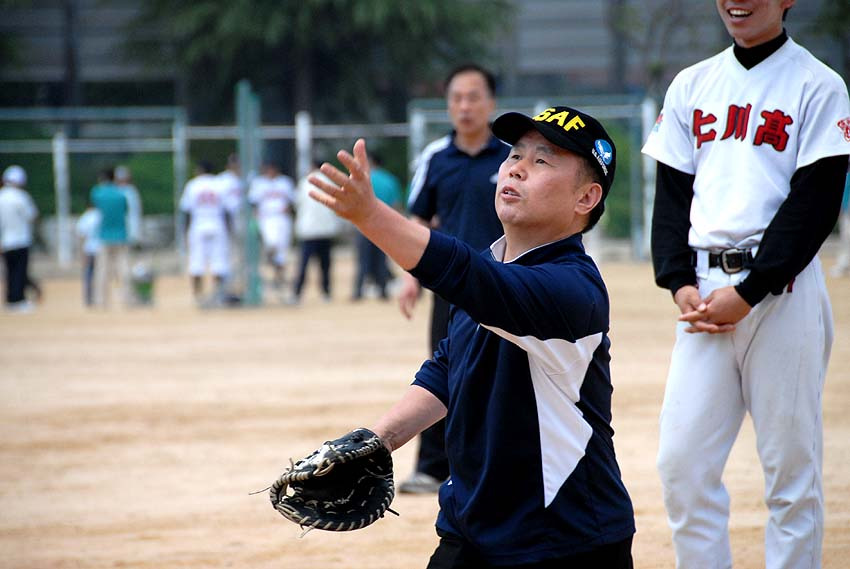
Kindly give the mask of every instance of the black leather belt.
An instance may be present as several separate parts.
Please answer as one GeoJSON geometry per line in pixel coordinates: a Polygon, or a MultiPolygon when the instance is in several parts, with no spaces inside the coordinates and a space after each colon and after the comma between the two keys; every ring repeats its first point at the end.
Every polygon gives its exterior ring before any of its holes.
{"type": "MultiPolygon", "coordinates": [[[[751,250],[745,249],[730,248],[719,253],[709,253],[708,258],[708,262],[709,268],[721,267],[726,274],[734,274],[749,268],[753,263],[754,258],[751,250]]],[[[697,253],[694,251],[692,257],[694,266],[696,266],[697,258],[697,253]]]]}

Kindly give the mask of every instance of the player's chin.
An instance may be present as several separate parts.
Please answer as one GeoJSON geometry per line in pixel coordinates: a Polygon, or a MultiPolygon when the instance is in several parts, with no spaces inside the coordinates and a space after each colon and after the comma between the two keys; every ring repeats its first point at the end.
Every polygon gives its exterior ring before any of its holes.
{"type": "Polygon", "coordinates": [[[516,225],[520,224],[522,220],[521,212],[518,209],[514,204],[497,204],[496,209],[497,216],[501,222],[503,226],[516,225]]]}

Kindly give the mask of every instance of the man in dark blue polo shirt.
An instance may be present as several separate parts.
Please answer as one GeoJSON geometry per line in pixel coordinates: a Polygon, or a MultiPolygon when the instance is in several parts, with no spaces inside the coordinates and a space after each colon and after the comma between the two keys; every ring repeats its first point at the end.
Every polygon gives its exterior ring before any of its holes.
{"type": "MultiPolygon", "coordinates": [[[[492,135],[489,125],[490,116],[495,110],[495,81],[491,73],[476,65],[463,65],[453,70],[445,81],[448,112],[454,128],[453,132],[431,143],[420,155],[412,182],[408,206],[412,219],[424,225],[464,241],[479,251],[488,248],[503,232],[493,204],[498,170],[508,153],[509,147],[492,135]]],[[[437,491],[441,482],[449,476],[444,446],[445,422],[441,421],[422,433],[415,472],[398,487],[401,493],[431,493],[437,491]]],[[[435,352],[438,342],[447,335],[449,303],[435,293],[433,297],[430,337],[431,353],[435,352]]],[[[409,319],[420,293],[420,284],[410,273],[405,273],[399,298],[400,310],[409,319]]]]}
{"type": "Polygon", "coordinates": [[[446,417],[447,447],[451,478],[440,487],[436,530],[441,539],[427,569],[632,569],[631,544],[635,529],[633,509],[616,461],[611,424],[612,381],[610,376],[609,303],[605,285],[593,260],[583,250],[582,233],[590,230],[601,216],[616,170],[616,147],[602,125],[594,118],[570,107],[550,107],[534,117],[509,112],[494,120],[493,132],[513,147],[500,169],[494,203],[505,234],[484,251],[406,219],[376,198],[369,182],[368,157],[363,139],[356,141],[353,154],[341,150],[337,156],[350,175],[326,163],[321,169],[326,178],[310,178],[318,189],[310,195],[352,223],[402,268],[415,274],[425,286],[452,302],[449,331],[432,358],[423,363],[406,393],[370,427],[393,452],[441,417],[446,417]]]}

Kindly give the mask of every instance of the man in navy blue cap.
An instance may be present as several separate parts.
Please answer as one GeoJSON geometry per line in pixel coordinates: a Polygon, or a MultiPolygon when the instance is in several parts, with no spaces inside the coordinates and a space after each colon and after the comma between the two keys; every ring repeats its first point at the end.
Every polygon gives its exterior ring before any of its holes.
{"type": "Polygon", "coordinates": [[[513,147],[499,170],[495,206],[505,233],[482,254],[454,238],[412,222],[378,200],[371,189],[365,141],[356,141],[353,154],[340,150],[338,157],[350,175],[324,163],[321,170],[330,180],[311,179],[318,188],[310,195],[355,225],[402,267],[453,305],[448,332],[431,359],[422,364],[406,394],[371,427],[392,451],[444,416],[450,477],[440,488],[440,511],[436,524],[440,542],[429,563],[429,569],[506,567],[630,568],[634,513],[615,458],[611,420],[611,383],[609,369],[609,304],[606,289],[597,267],[583,249],[581,235],[598,221],[614,176],[617,150],[604,128],[594,118],[569,107],[553,107],[533,117],[511,112],[495,120],[492,133],[513,147]]]}

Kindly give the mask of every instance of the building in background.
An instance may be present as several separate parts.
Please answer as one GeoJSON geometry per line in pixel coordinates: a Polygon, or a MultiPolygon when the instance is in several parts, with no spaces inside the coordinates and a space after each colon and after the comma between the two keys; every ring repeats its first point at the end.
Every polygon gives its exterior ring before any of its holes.
{"type": "MultiPolygon", "coordinates": [[[[647,92],[661,96],[675,72],[715,52],[729,41],[717,21],[714,1],[688,2],[681,0],[511,0],[515,10],[510,28],[494,37],[499,61],[493,65],[501,79],[501,95],[507,97],[548,94],[647,92]]],[[[185,100],[186,87],[175,63],[167,58],[154,65],[145,62],[126,40],[131,32],[135,38],[155,40],[163,34],[157,27],[138,24],[142,0],[44,0],[31,2],[29,7],[4,7],[0,31],[0,107],[96,105],[119,100],[129,104],[181,105],[193,102],[185,100]]],[[[808,0],[793,7],[795,15],[788,24],[790,34],[803,40],[815,55],[844,75],[848,74],[848,41],[838,42],[828,36],[816,34],[815,22],[823,7],[836,0],[808,0]]]]}

